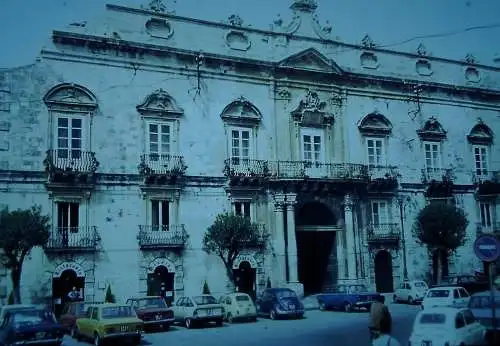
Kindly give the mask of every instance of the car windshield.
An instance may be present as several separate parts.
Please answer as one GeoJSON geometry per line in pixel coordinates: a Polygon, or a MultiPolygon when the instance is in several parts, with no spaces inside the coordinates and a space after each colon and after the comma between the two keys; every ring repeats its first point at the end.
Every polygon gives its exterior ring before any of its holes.
{"type": "Polygon", "coordinates": [[[24,310],[22,311],[18,311],[14,312],[13,318],[14,320],[14,324],[17,328],[22,326],[38,324],[47,323],[55,323],[56,321],[54,316],[52,312],[45,310],[24,310]]]}
{"type": "Polygon", "coordinates": [[[236,301],[241,302],[246,301],[250,301],[250,300],[249,296],[245,295],[238,295],[235,297],[236,301]]]}
{"type": "Polygon", "coordinates": [[[279,298],[295,298],[296,296],[295,292],[291,290],[285,289],[281,290],[277,290],[276,292],[276,296],[279,298]]]}
{"type": "MultiPolygon", "coordinates": [[[[491,309],[492,307],[491,301],[490,297],[486,296],[474,296],[476,297],[472,297],[469,304],[469,308],[474,309],[487,309],[485,308],[491,309]]],[[[495,305],[498,309],[500,306],[500,297],[498,294],[495,298],[495,305]]]]}
{"type": "Polygon", "coordinates": [[[416,281],[415,283],[414,281],[414,286],[418,288],[426,288],[427,286],[425,282],[421,281],[416,281]]]}
{"type": "Polygon", "coordinates": [[[203,296],[197,296],[193,297],[193,299],[196,305],[202,305],[217,304],[217,300],[212,296],[205,295],[203,296]]]}
{"type": "Polygon", "coordinates": [[[82,316],[86,315],[87,310],[87,306],[84,304],[77,304],[75,307],[75,314],[78,316],[82,316]]]}
{"type": "Polygon", "coordinates": [[[150,298],[146,299],[142,299],[138,300],[138,307],[142,309],[159,308],[165,308],[166,306],[165,302],[160,298],[150,298]]]}
{"type": "Polygon", "coordinates": [[[448,290],[431,290],[429,291],[428,292],[427,297],[432,298],[442,298],[449,297],[450,293],[450,291],[448,290]]]}
{"type": "Polygon", "coordinates": [[[426,314],[422,314],[419,321],[420,324],[444,324],[446,320],[446,316],[445,314],[435,313],[428,313],[426,314]]]}
{"type": "Polygon", "coordinates": [[[104,307],[102,310],[102,319],[119,318],[133,317],[135,316],[133,311],[132,310],[129,306],[118,306],[114,307],[104,307]]]}

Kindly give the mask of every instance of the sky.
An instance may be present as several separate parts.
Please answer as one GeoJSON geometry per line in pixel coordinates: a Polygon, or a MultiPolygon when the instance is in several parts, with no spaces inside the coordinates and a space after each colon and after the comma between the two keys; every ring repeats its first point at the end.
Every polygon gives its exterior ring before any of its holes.
{"type": "MultiPolygon", "coordinates": [[[[332,35],[347,43],[358,43],[368,33],[375,43],[393,50],[415,52],[419,44],[423,43],[429,53],[433,56],[438,56],[462,61],[469,52],[482,64],[500,66],[500,60],[495,63],[494,58],[500,58],[500,1],[496,0],[317,0],[318,6],[316,12],[322,24],[328,20],[332,28],[332,35]]],[[[50,37],[51,30],[59,28],[76,21],[90,21],[104,12],[106,3],[138,6],[149,3],[149,0],[0,0],[0,68],[16,67],[32,63],[38,55],[43,45],[50,37]]],[[[289,7],[293,0],[164,0],[166,7],[174,10],[178,15],[220,22],[227,19],[232,14],[238,14],[243,20],[244,24],[257,28],[267,29],[278,13],[286,22],[291,14],[289,7]]]]}

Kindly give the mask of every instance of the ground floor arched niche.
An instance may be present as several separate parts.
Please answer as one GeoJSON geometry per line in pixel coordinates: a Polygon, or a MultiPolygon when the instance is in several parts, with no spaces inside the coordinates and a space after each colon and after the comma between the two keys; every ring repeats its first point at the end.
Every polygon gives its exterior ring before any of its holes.
{"type": "Polygon", "coordinates": [[[74,289],[78,294],[77,300],[85,300],[85,287],[86,271],[82,265],[73,261],[66,261],[68,262],[63,262],[56,266],[52,274],[52,297],[56,316],[59,316],[66,303],[72,300],[69,295],[74,289]]]}
{"type": "Polygon", "coordinates": [[[338,276],[337,249],[336,242],[336,231],[338,231],[338,219],[329,206],[322,202],[316,201],[302,203],[297,206],[295,219],[296,225],[296,234],[298,265],[298,273],[299,281],[304,285],[304,295],[308,295],[321,292],[336,284],[338,276]]]}
{"type": "Polygon", "coordinates": [[[257,270],[259,266],[256,259],[253,255],[239,255],[236,259],[233,265],[233,276],[235,280],[235,287],[236,291],[248,294],[252,299],[256,300],[257,290],[257,270]]]}
{"type": "Polygon", "coordinates": [[[170,306],[175,299],[183,294],[184,286],[184,273],[182,257],[178,256],[163,254],[145,254],[141,260],[140,269],[140,295],[157,296],[162,296],[170,306]]]}
{"type": "Polygon", "coordinates": [[[374,257],[374,270],[376,291],[380,293],[390,293],[394,292],[394,286],[393,265],[392,263],[393,259],[391,253],[387,250],[384,249],[377,252],[374,257]]]}

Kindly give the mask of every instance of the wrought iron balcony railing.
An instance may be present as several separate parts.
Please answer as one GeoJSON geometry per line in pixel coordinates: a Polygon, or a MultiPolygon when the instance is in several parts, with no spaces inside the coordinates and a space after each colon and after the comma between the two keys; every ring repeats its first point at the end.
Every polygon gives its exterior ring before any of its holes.
{"type": "Polygon", "coordinates": [[[485,223],[480,222],[476,223],[476,231],[477,235],[480,235],[486,233],[496,233],[500,232],[500,222],[494,222],[496,223],[491,222],[487,224],[485,223]]]}
{"type": "Polygon", "coordinates": [[[180,176],[184,175],[188,167],[185,165],[183,156],[174,155],[166,154],[146,154],[141,156],[141,161],[139,165],[138,164],[139,173],[144,176],[165,175],[173,175],[180,176]]]}
{"type": "Polygon", "coordinates": [[[391,242],[400,240],[401,234],[399,227],[397,223],[389,223],[385,224],[370,224],[367,228],[367,237],[368,242],[378,242],[391,241],[391,242]]]}
{"type": "Polygon", "coordinates": [[[140,248],[142,249],[173,248],[183,248],[188,238],[188,235],[183,224],[178,225],[140,225],[139,228],[138,239],[140,248]]]}
{"type": "Polygon", "coordinates": [[[384,166],[370,165],[368,166],[368,170],[370,177],[370,179],[385,179],[383,178],[390,179],[397,179],[399,176],[398,170],[396,166],[384,166]]]}
{"type": "Polygon", "coordinates": [[[46,151],[46,156],[44,163],[46,170],[50,173],[56,173],[60,172],[67,173],[76,173],[91,174],[95,173],[99,165],[94,152],[83,151],[79,150],[57,149],[46,151]]]}
{"type": "Polygon", "coordinates": [[[97,249],[100,237],[95,226],[90,226],[86,227],[56,227],[51,232],[48,241],[44,247],[45,251],[52,252],[77,251],[93,251],[97,249]]]}
{"type": "Polygon", "coordinates": [[[265,224],[254,224],[257,228],[257,237],[254,239],[247,241],[244,242],[246,247],[252,248],[253,247],[260,247],[265,246],[270,236],[270,234],[267,229],[265,224]]]}
{"type": "Polygon", "coordinates": [[[286,179],[309,178],[340,180],[369,180],[368,166],[362,164],[342,163],[327,163],[300,161],[277,161],[275,162],[269,162],[269,167],[270,177],[276,179],[286,179]]]}
{"type": "Polygon", "coordinates": [[[427,183],[433,181],[442,182],[449,181],[453,181],[454,179],[453,170],[451,169],[435,168],[424,168],[426,169],[422,169],[422,182],[427,183]]]}
{"type": "Polygon", "coordinates": [[[477,169],[473,171],[472,176],[472,180],[473,184],[479,184],[484,182],[489,181],[497,183],[500,183],[500,171],[491,171],[479,169],[477,169]]]}
{"type": "Polygon", "coordinates": [[[226,159],[224,163],[225,163],[224,173],[226,177],[265,177],[269,175],[268,161],[264,160],[245,159],[234,157],[235,158],[226,159]]]}

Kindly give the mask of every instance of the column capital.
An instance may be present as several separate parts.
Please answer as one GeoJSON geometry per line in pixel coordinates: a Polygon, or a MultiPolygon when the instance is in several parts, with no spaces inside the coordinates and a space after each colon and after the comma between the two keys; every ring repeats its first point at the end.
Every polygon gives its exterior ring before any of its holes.
{"type": "Polygon", "coordinates": [[[344,199],[344,210],[347,211],[352,211],[352,208],[354,204],[353,197],[351,194],[345,194],[344,199]]]}
{"type": "Polygon", "coordinates": [[[286,194],[286,205],[287,209],[294,209],[294,207],[297,203],[297,194],[286,194]]]}
{"type": "Polygon", "coordinates": [[[284,209],[285,205],[286,196],[287,195],[279,193],[281,194],[274,194],[273,197],[275,209],[275,211],[281,211],[284,209]]]}

